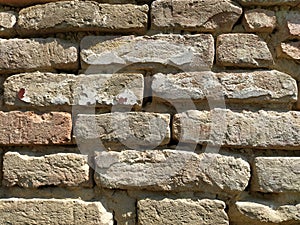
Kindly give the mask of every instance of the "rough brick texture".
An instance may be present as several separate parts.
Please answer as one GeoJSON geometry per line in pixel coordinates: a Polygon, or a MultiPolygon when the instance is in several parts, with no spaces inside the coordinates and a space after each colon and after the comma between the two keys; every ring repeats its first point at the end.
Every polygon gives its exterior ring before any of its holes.
{"type": "Polygon", "coordinates": [[[15,36],[16,34],[14,27],[17,21],[17,13],[16,13],[13,11],[3,11],[5,12],[0,12],[0,37],[4,37],[6,38],[15,36]]]}

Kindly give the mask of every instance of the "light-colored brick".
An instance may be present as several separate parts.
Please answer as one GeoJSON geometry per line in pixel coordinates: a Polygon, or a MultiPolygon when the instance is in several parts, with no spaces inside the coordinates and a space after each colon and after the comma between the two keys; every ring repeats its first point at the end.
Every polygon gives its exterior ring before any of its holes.
{"type": "Polygon", "coordinates": [[[59,112],[55,112],[40,114],[36,114],[32,112],[26,112],[13,111],[9,112],[0,112],[0,144],[5,145],[21,145],[44,144],[66,144],[71,142],[71,138],[72,122],[70,113],[59,112]]]}
{"type": "Polygon", "coordinates": [[[249,10],[245,11],[243,21],[243,25],[246,31],[251,32],[264,32],[271,33],[276,26],[276,19],[275,12],[270,10],[260,9],[252,9],[254,10],[249,10]]]}
{"type": "Polygon", "coordinates": [[[142,105],[144,86],[143,74],[112,74],[82,75],[60,74],[35,72],[33,73],[27,73],[10,76],[4,83],[4,97],[6,105],[15,106],[51,106],[66,105],[70,106],[77,105],[90,105],[100,107],[105,107],[125,105],[132,106],[140,108],[142,105]],[[19,95],[22,91],[24,92],[22,96],[19,95]]]}
{"type": "Polygon", "coordinates": [[[177,199],[175,200],[171,199],[155,200],[147,199],[138,201],[138,225],[172,225],[179,224],[200,225],[198,224],[205,225],[217,224],[220,225],[229,225],[228,217],[225,211],[225,203],[221,201],[217,200],[204,199],[200,200],[182,199],[177,199]]]}
{"type": "Polygon", "coordinates": [[[153,2],[151,7],[152,29],[157,30],[185,30],[190,31],[213,32],[230,32],[233,26],[238,20],[242,13],[242,8],[237,4],[231,1],[223,0],[209,0],[205,1],[189,0],[157,0],[153,2]]]}
{"type": "Polygon", "coordinates": [[[254,173],[253,177],[252,190],[256,191],[265,192],[300,192],[300,157],[256,157],[254,164],[254,173]]]}
{"type": "Polygon", "coordinates": [[[12,37],[16,35],[16,31],[15,31],[14,27],[17,21],[17,13],[13,11],[2,11],[4,12],[0,12],[0,37],[6,37],[4,38],[12,37]]]}
{"type": "Polygon", "coordinates": [[[128,4],[122,5],[98,4],[100,3],[89,1],[84,2],[82,1],[61,1],[63,2],[58,2],[39,5],[22,9],[19,13],[17,32],[22,35],[28,36],[43,33],[52,33],[72,31],[95,31],[115,33],[137,33],[142,34],[146,32],[147,26],[147,20],[148,6],[146,5],[141,6],[128,4]]]}
{"type": "Polygon", "coordinates": [[[279,57],[290,59],[292,59],[296,60],[300,62],[300,41],[296,41],[298,42],[293,42],[281,43],[280,47],[277,49],[277,53],[279,57]]]}
{"type": "Polygon", "coordinates": [[[244,6],[260,5],[264,6],[281,5],[286,5],[295,6],[299,4],[299,0],[238,0],[239,3],[244,6]]]}
{"type": "MultiPolygon", "coordinates": [[[[300,22],[299,24],[300,18],[300,11],[289,11],[286,15],[285,20],[286,18],[286,24],[288,33],[291,37],[292,38],[300,39],[300,22]]],[[[300,2],[299,5],[300,7],[300,2]]]]}
{"type": "Polygon", "coordinates": [[[91,115],[79,114],[74,126],[74,131],[77,143],[94,145],[98,145],[97,148],[101,148],[100,144],[105,146],[108,149],[126,149],[153,148],[160,145],[165,145],[169,143],[170,139],[170,130],[169,126],[170,122],[170,115],[168,114],[151,113],[143,112],[126,112],[124,113],[118,112],[103,114],[95,115],[91,115]]]}
{"type": "Polygon", "coordinates": [[[92,183],[90,179],[89,167],[87,163],[87,156],[71,153],[61,153],[42,156],[32,156],[15,152],[8,152],[4,154],[3,167],[3,185],[8,186],[18,186],[28,188],[34,188],[47,185],[64,186],[70,187],[75,186],[82,186],[91,187],[92,183]]]}
{"type": "Polygon", "coordinates": [[[226,109],[215,109],[210,111],[202,111],[192,110],[174,115],[173,123],[173,138],[182,142],[191,143],[197,143],[202,144],[209,143],[216,146],[220,145],[224,146],[256,148],[291,149],[298,149],[300,145],[300,138],[299,134],[300,130],[300,112],[295,111],[283,112],[265,111],[261,110],[257,112],[244,111],[242,112],[236,112],[226,109]]]}
{"type": "Polygon", "coordinates": [[[113,225],[113,218],[112,213],[106,211],[106,210],[100,201],[94,202],[86,202],[81,200],[69,199],[64,200],[62,199],[30,199],[11,198],[7,199],[0,199],[0,224],[12,224],[16,225],[29,224],[43,224],[80,225],[84,224],[97,225],[113,225]]]}
{"type": "Polygon", "coordinates": [[[145,63],[160,63],[158,64],[173,66],[184,71],[195,71],[208,70],[212,67],[214,58],[214,40],[212,36],[208,34],[186,35],[177,35],[171,34],[167,35],[160,34],[162,35],[146,36],[141,36],[137,37],[133,36],[124,36],[120,37],[110,36],[89,36],[84,38],[81,42],[81,60],[82,68],[86,70],[86,73],[113,73],[130,66],[139,69],[138,64],[145,63]]]}
{"type": "Polygon", "coordinates": [[[217,37],[217,43],[216,56],[217,64],[223,66],[247,67],[251,68],[264,67],[269,67],[273,65],[273,60],[272,55],[265,41],[258,36],[254,34],[245,34],[238,33],[234,34],[223,34],[217,37]]]}
{"type": "Polygon", "coordinates": [[[140,151],[129,150],[120,152],[101,152],[96,156],[95,161],[96,166],[95,171],[95,177],[97,185],[106,188],[128,189],[137,190],[137,189],[155,191],[197,191],[220,192],[230,192],[230,193],[243,191],[246,187],[250,178],[250,167],[248,163],[241,159],[228,156],[224,156],[216,154],[203,154],[199,155],[189,152],[174,150],[156,150],[140,151]]]}
{"type": "Polygon", "coordinates": [[[152,88],[154,97],[173,102],[185,102],[190,99],[197,103],[205,101],[207,97],[218,96],[221,100],[224,99],[228,103],[246,104],[251,103],[258,105],[264,105],[270,103],[283,103],[291,105],[297,101],[297,83],[290,75],[274,70],[268,71],[243,71],[245,72],[236,71],[229,73],[224,72],[220,73],[214,73],[209,71],[203,72],[196,72],[172,74],[165,75],[160,73],[153,76],[152,88]]]}
{"type": "Polygon", "coordinates": [[[40,37],[35,39],[0,39],[0,74],[10,73],[14,73],[39,70],[42,71],[55,71],[56,69],[67,70],[76,70],[78,67],[78,48],[77,44],[62,40],[53,38],[41,39],[40,37]]]}

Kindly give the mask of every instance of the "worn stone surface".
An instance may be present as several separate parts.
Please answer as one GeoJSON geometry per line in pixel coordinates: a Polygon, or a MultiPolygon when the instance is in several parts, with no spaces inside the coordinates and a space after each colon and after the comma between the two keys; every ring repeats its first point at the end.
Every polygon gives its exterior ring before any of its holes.
{"type": "Polygon", "coordinates": [[[142,34],[146,32],[147,26],[147,18],[148,6],[146,5],[140,6],[128,4],[120,5],[100,4],[96,2],[88,1],[84,2],[80,1],[62,1],[64,2],[59,2],[44,4],[22,9],[19,14],[18,25],[17,30],[19,34],[27,36],[34,34],[63,32],[72,31],[97,31],[115,33],[137,33],[142,34]]]}
{"type": "Polygon", "coordinates": [[[12,111],[10,112],[0,112],[0,144],[9,145],[20,145],[43,144],[66,144],[71,142],[71,135],[72,125],[71,116],[69,113],[59,112],[44,113],[39,115],[32,112],[26,112],[12,111]]]}
{"type": "Polygon", "coordinates": [[[0,0],[0,4],[9,5],[11,6],[22,7],[30,5],[46,3],[49,2],[62,1],[64,0],[0,0]]]}
{"type": "Polygon", "coordinates": [[[0,37],[6,37],[4,38],[12,37],[16,35],[16,31],[15,31],[14,27],[17,21],[17,13],[13,11],[3,11],[5,12],[0,12],[0,37]]]}
{"type": "Polygon", "coordinates": [[[254,225],[273,224],[299,224],[300,220],[300,216],[299,214],[300,208],[300,204],[296,205],[283,205],[276,207],[270,205],[253,202],[237,201],[235,205],[229,208],[229,215],[231,220],[234,224],[241,223],[254,225]]]}
{"type": "Polygon", "coordinates": [[[14,73],[38,70],[43,71],[54,71],[55,69],[68,70],[76,70],[78,67],[78,48],[77,44],[62,40],[53,38],[41,39],[40,37],[35,39],[0,39],[0,74],[9,73],[14,73]]]}
{"type": "Polygon", "coordinates": [[[217,43],[216,56],[217,64],[223,66],[246,67],[252,68],[259,67],[269,67],[273,65],[273,59],[269,49],[265,41],[258,36],[254,34],[245,34],[237,33],[235,34],[225,34],[219,35],[217,39],[217,43]]]}
{"type": "Polygon", "coordinates": [[[242,72],[236,71],[229,73],[224,72],[220,73],[214,73],[209,71],[203,72],[196,72],[172,74],[167,74],[167,75],[159,73],[154,75],[152,85],[153,95],[162,99],[174,102],[180,101],[185,102],[191,98],[194,102],[203,101],[207,98],[220,97],[218,98],[223,99],[228,103],[233,102],[242,104],[251,103],[259,104],[274,103],[283,103],[290,104],[297,102],[297,84],[295,80],[288,75],[278,71],[271,70],[269,71],[246,71],[242,72]]]}
{"type": "Polygon", "coordinates": [[[297,0],[238,0],[239,3],[244,6],[259,5],[267,6],[276,5],[287,5],[294,6],[299,5],[299,1],[297,0]]]}
{"type": "Polygon", "coordinates": [[[223,0],[210,0],[206,1],[188,0],[178,0],[174,1],[170,0],[158,0],[154,1],[151,7],[152,29],[159,30],[186,30],[191,31],[214,32],[230,32],[233,26],[238,20],[242,13],[242,8],[237,4],[231,1],[223,0]]]}
{"type": "Polygon", "coordinates": [[[175,150],[165,150],[161,151],[157,150],[141,151],[128,150],[120,152],[100,152],[95,159],[96,167],[96,184],[104,188],[131,189],[144,189],[154,191],[188,191],[229,192],[239,192],[244,190],[247,186],[250,175],[250,168],[248,163],[241,159],[228,156],[224,156],[216,154],[201,154],[200,156],[195,153],[175,150]]]}
{"type": "Polygon", "coordinates": [[[151,113],[143,112],[127,112],[123,113],[119,112],[110,113],[97,115],[89,115],[79,114],[74,126],[74,130],[77,143],[83,144],[96,145],[97,147],[95,150],[99,149],[101,145],[109,149],[126,149],[153,148],[160,145],[168,144],[170,140],[170,130],[169,126],[170,122],[170,115],[168,114],[151,113]]]}
{"type": "Polygon", "coordinates": [[[57,224],[80,225],[84,224],[113,225],[113,217],[111,213],[106,211],[106,210],[100,201],[94,202],[87,202],[75,199],[31,199],[9,198],[9,199],[0,199],[0,215],[1,213],[0,222],[2,224],[57,224]]]}
{"type": "Polygon", "coordinates": [[[143,98],[144,85],[143,74],[112,74],[82,75],[60,74],[35,72],[33,73],[27,73],[10,76],[4,83],[4,97],[6,105],[21,106],[39,106],[78,105],[91,105],[99,107],[125,105],[141,107],[143,98]]]}
{"type": "Polygon", "coordinates": [[[176,224],[205,225],[217,224],[220,225],[228,225],[229,223],[227,214],[225,212],[225,203],[221,201],[217,200],[204,199],[200,200],[182,199],[177,199],[175,200],[171,199],[155,200],[147,199],[138,201],[138,225],[166,225],[164,224],[172,225],[176,224]]]}
{"type": "Polygon", "coordinates": [[[246,31],[251,32],[264,32],[271,33],[276,26],[276,19],[275,12],[270,10],[260,9],[252,9],[254,10],[249,10],[245,11],[243,19],[243,25],[246,31]]]}
{"type": "Polygon", "coordinates": [[[90,179],[89,168],[87,161],[87,156],[71,153],[62,153],[47,155],[39,157],[32,156],[15,152],[8,152],[4,154],[3,169],[3,185],[8,186],[18,186],[28,188],[35,188],[48,185],[62,186],[66,186],[70,187],[75,186],[84,186],[91,187],[92,184],[90,179]]]}
{"type": "MultiPolygon", "coordinates": [[[[300,39],[300,11],[289,11],[286,16],[286,20],[287,30],[289,34],[290,35],[294,38],[300,39]]],[[[300,6],[300,3],[299,4],[300,6]]]]}
{"type": "Polygon", "coordinates": [[[173,138],[182,142],[191,143],[197,143],[202,144],[207,143],[218,146],[220,145],[225,146],[258,148],[289,149],[298,149],[300,145],[300,136],[298,135],[300,131],[300,113],[296,111],[283,112],[267,111],[261,110],[257,112],[244,111],[240,112],[236,112],[226,109],[215,109],[210,111],[202,111],[192,110],[175,115],[173,121],[173,138]]]}
{"type": "Polygon", "coordinates": [[[281,43],[281,44],[277,51],[278,56],[280,57],[297,60],[298,61],[300,62],[300,41],[296,41],[298,42],[293,42],[281,43]]]}
{"type": "Polygon", "coordinates": [[[159,35],[138,37],[132,36],[124,36],[120,37],[110,36],[89,36],[84,38],[81,42],[81,60],[82,68],[86,70],[86,73],[114,73],[126,67],[133,66],[133,69],[136,64],[151,63],[157,63],[176,67],[184,71],[191,71],[208,70],[212,67],[214,58],[214,41],[212,35],[207,34],[187,35],[159,35]]]}
{"type": "Polygon", "coordinates": [[[300,192],[300,157],[256,157],[254,164],[254,171],[252,187],[253,191],[268,192],[300,192]]]}

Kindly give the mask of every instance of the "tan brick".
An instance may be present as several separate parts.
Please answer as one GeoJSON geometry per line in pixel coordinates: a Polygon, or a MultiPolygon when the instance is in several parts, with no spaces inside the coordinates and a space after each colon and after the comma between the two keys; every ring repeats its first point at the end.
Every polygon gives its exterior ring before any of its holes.
{"type": "Polygon", "coordinates": [[[71,115],[68,113],[58,112],[46,113],[39,115],[32,112],[24,112],[12,111],[10,112],[0,112],[0,144],[5,145],[19,145],[42,144],[66,144],[71,142],[71,134],[72,126],[71,115]]]}
{"type": "Polygon", "coordinates": [[[245,34],[237,33],[235,34],[223,34],[217,37],[217,43],[216,56],[217,64],[222,66],[241,67],[247,67],[251,68],[260,67],[269,67],[273,65],[273,59],[269,49],[265,41],[258,36],[253,34],[245,34]]]}
{"type": "Polygon", "coordinates": [[[73,225],[80,225],[84,224],[97,225],[113,225],[113,218],[112,213],[107,212],[100,201],[94,202],[86,202],[81,200],[69,199],[32,199],[11,198],[7,199],[0,199],[0,224],[13,224],[17,225],[26,224],[50,224],[73,225]]]}
{"type": "Polygon", "coordinates": [[[95,159],[96,168],[95,169],[95,179],[98,186],[111,189],[147,190],[152,191],[192,191],[221,192],[234,193],[243,191],[246,187],[250,178],[250,167],[248,163],[240,158],[236,158],[217,154],[204,154],[198,155],[194,153],[180,150],[154,150],[142,151],[128,150],[120,152],[99,152],[95,159]]]}
{"type": "Polygon", "coordinates": [[[202,144],[209,143],[213,145],[217,145],[239,147],[259,148],[290,149],[299,149],[300,143],[300,136],[298,135],[300,131],[300,112],[295,111],[283,112],[265,111],[261,110],[257,112],[244,111],[240,113],[224,109],[216,109],[209,111],[201,111],[191,110],[183,113],[175,114],[173,122],[173,138],[184,143],[197,143],[202,144]]]}
{"type": "Polygon", "coordinates": [[[92,183],[90,179],[89,168],[87,161],[87,156],[71,153],[61,153],[42,156],[32,156],[15,152],[8,152],[4,154],[3,169],[3,185],[8,186],[18,186],[28,188],[34,188],[47,185],[64,186],[72,187],[73,186],[82,186],[91,187],[92,183]]]}
{"type": "Polygon", "coordinates": [[[108,149],[130,149],[149,148],[168,144],[170,140],[170,127],[169,129],[170,118],[169,114],[150,113],[144,112],[126,112],[128,113],[114,112],[116,113],[111,113],[95,115],[89,115],[79,114],[74,126],[74,131],[77,143],[86,144],[103,144],[108,149]]]}
{"type": "Polygon", "coordinates": [[[230,32],[233,26],[238,20],[242,13],[242,9],[239,5],[227,0],[209,0],[205,1],[189,0],[178,0],[174,1],[170,0],[157,0],[153,2],[151,7],[152,29],[157,30],[186,30],[191,31],[214,32],[230,32]]]}
{"type": "Polygon", "coordinates": [[[251,32],[264,32],[271,33],[276,26],[276,19],[275,12],[270,10],[260,9],[252,9],[254,10],[249,10],[245,11],[243,21],[243,27],[244,25],[246,31],[251,32]]]}
{"type": "Polygon", "coordinates": [[[78,48],[77,44],[62,40],[58,39],[50,38],[45,39],[38,38],[34,39],[0,39],[0,74],[9,73],[14,73],[38,70],[43,71],[55,71],[56,69],[67,70],[76,70],[78,67],[78,48]]]}
{"type": "Polygon", "coordinates": [[[291,42],[281,43],[279,48],[277,50],[278,57],[290,59],[293,59],[299,62],[300,62],[300,41],[296,41],[298,42],[291,42]]]}
{"type": "Polygon", "coordinates": [[[254,164],[254,173],[253,177],[252,190],[256,191],[265,192],[300,192],[300,157],[256,157],[254,164]]]}
{"type": "Polygon", "coordinates": [[[13,11],[2,11],[4,12],[0,12],[0,37],[6,37],[4,38],[12,37],[16,35],[16,31],[15,31],[14,27],[17,21],[17,13],[13,11]]]}
{"type": "Polygon", "coordinates": [[[172,66],[184,71],[195,71],[208,70],[212,67],[214,58],[214,40],[212,35],[206,34],[188,35],[160,34],[162,35],[146,36],[141,36],[137,37],[133,36],[124,36],[120,37],[110,36],[89,36],[84,38],[81,42],[81,60],[82,68],[86,70],[86,73],[114,73],[131,65],[131,69],[140,69],[139,64],[146,63],[152,63],[172,66]]]}
{"type": "Polygon", "coordinates": [[[202,200],[180,199],[175,200],[166,198],[162,200],[153,200],[149,199],[143,200],[138,201],[138,225],[162,225],[171,224],[208,225],[214,224],[223,225],[229,225],[228,217],[225,211],[225,203],[219,200],[201,199],[202,200]]]}
{"type": "MultiPolygon", "coordinates": [[[[286,18],[286,23],[288,34],[292,37],[290,38],[295,38],[300,40],[300,22],[299,24],[300,18],[300,11],[289,11],[286,15],[285,20],[286,18]]],[[[300,2],[299,5],[300,7],[300,2]]]]}
{"type": "Polygon", "coordinates": [[[82,1],[62,1],[64,2],[59,2],[44,4],[22,9],[19,13],[17,32],[21,35],[25,36],[43,33],[52,33],[72,31],[96,31],[114,33],[137,33],[142,34],[146,32],[147,26],[147,18],[148,6],[146,5],[141,6],[128,4],[122,5],[98,4],[100,3],[89,1],[84,2],[82,1]]]}
{"type": "Polygon", "coordinates": [[[278,5],[289,5],[294,6],[299,4],[299,0],[238,0],[239,3],[244,6],[259,5],[267,6],[278,5]]]}

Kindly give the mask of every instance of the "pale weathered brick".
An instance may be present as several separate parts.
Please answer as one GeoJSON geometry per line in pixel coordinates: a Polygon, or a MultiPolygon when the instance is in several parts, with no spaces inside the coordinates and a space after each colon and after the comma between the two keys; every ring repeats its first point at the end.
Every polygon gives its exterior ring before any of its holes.
{"type": "Polygon", "coordinates": [[[209,0],[205,1],[189,0],[157,0],[153,2],[151,7],[152,29],[159,30],[186,30],[191,31],[214,32],[230,32],[233,26],[238,20],[242,13],[242,8],[237,4],[233,2],[225,0],[209,0]]]}
{"type": "Polygon", "coordinates": [[[0,37],[6,37],[6,38],[15,36],[16,35],[16,31],[15,31],[14,27],[17,21],[17,13],[13,11],[2,11],[4,12],[0,12],[0,37]]]}
{"type": "Polygon", "coordinates": [[[299,224],[300,220],[300,214],[299,216],[300,208],[300,204],[294,205],[288,204],[290,205],[282,205],[275,207],[276,203],[269,202],[265,202],[264,204],[254,202],[246,201],[239,201],[232,205],[229,209],[229,214],[231,221],[235,224],[249,224],[253,225],[276,224],[299,224]]]}
{"type": "Polygon", "coordinates": [[[32,112],[24,112],[13,111],[9,112],[0,112],[0,144],[5,145],[18,145],[41,144],[66,144],[71,142],[71,136],[72,124],[71,115],[68,113],[60,112],[56,112],[46,113],[39,115],[32,112]]]}
{"type": "MultiPolygon", "coordinates": [[[[117,112],[111,113],[95,115],[89,115],[79,114],[74,126],[74,130],[77,143],[96,145],[99,144],[103,144],[108,149],[117,149],[124,148],[122,149],[150,148],[162,145],[168,144],[170,140],[170,130],[169,126],[170,122],[170,115],[168,114],[151,113],[141,112],[128,112],[124,113],[117,112]]],[[[103,147],[98,145],[98,148],[103,147]]]]}
{"type": "Polygon", "coordinates": [[[10,76],[4,83],[4,97],[6,105],[15,106],[49,106],[66,105],[70,106],[77,105],[90,105],[100,107],[104,107],[122,105],[126,105],[138,107],[142,107],[144,79],[142,74],[112,74],[82,75],[60,74],[35,72],[33,73],[27,73],[10,76]],[[19,95],[22,91],[22,96],[19,95]]]}
{"type": "Polygon", "coordinates": [[[62,40],[53,38],[41,39],[40,37],[35,39],[0,39],[0,74],[9,73],[14,73],[38,70],[43,71],[55,71],[55,69],[70,70],[76,70],[78,67],[78,48],[77,44],[62,40]]]}
{"type": "Polygon", "coordinates": [[[132,32],[141,34],[146,32],[147,26],[147,18],[148,6],[146,5],[141,6],[128,4],[122,5],[98,4],[100,3],[89,1],[84,2],[82,1],[65,1],[61,2],[57,2],[39,5],[23,9],[19,13],[17,32],[21,35],[29,36],[28,35],[44,33],[52,33],[72,31],[97,31],[115,33],[127,33],[132,32]]]}
{"type": "Polygon", "coordinates": [[[251,103],[263,105],[270,103],[283,103],[291,105],[297,101],[297,83],[290,75],[274,70],[268,71],[243,71],[245,72],[236,71],[229,73],[224,72],[220,73],[214,73],[210,71],[202,72],[196,72],[172,74],[165,75],[160,73],[154,75],[152,84],[153,96],[171,102],[185,102],[190,99],[197,103],[198,102],[203,102],[208,96],[210,98],[219,96],[220,100],[224,99],[228,103],[246,104],[251,103]]]}
{"type": "Polygon", "coordinates": [[[296,41],[298,42],[293,42],[281,43],[279,49],[278,47],[277,52],[278,56],[283,58],[292,59],[296,60],[300,62],[300,41],[296,41]]]}
{"type": "Polygon", "coordinates": [[[183,113],[175,114],[173,122],[173,138],[182,142],[191,143],[197,143],[201,144],[210,143],[216,145],[240,147],[259,148],[294,149],[298,149],[300,145],[300,138],[299,134],[300,130],[300,112],[295,111],[283,112],[265,111],[261,110],[257,112],[244,111],[240,113],[224,109],[216,109],[209,111],[203,111],[191,110],[183,113]]]}
{"type": "Polygon", "coordinates": [[[114,36],[89,36],[84,38],[81,42],[81,60],[82,68],[87,70],[87,73],[114,73],[129,66],[135,66],[136,64],[147,63],[160,63],[158,64],[173,66],[184,71],[192,71],[207,70],[212,67],[214,58],[214,40],[212,36],[208,34],[186,35],[177,35],[171,34],[169,35],[139,36],[141,37],[129,36],[116,37],[114,36]]]}
{"type": "Polygon", "coordinates": [[[244,6],[259,5],[267,6],[276,5],[289,5],[294,6],[299,4],[299,0],[238,0],[239,3],[244,6]]]}
{"type": "Polygon", "coordinates": [[[84,186],[89,187],[93,184],[90,179],[89,168],[87,161],[87,156],[71,153],[61,153],[42,156],[32,156],[15,152],[8,152],[4,154],[3,165],[3,185],[8,186],[16,186],[34,188],[47,185],[64,186],[84,186]]]}
{"type": "Polygon", "coordinates": [[[300,157],[256,157],[254,164],[254,173],[253,177],[252,190],[256,191],[265,192],[300,192],[300,157]]]}
{"type": "Polygon", "coordinates": [[[270,10],[260,9],[252,9],[254,10],[249,10],[245,11],[243,21],[243,25],[246,31],[251,32],[264,32],[271,33],[276,26],[276,19],[275,12],[270,10]]]}
{"type": "Polygon", "coordinates": [[[180,199],[175,200],[171,199],[155,200],[147,199],[138,201],[138,225],[160,225],[173,224],[206,225],[216,224],[221,225],[229,225],[228,217],[225,211],[225,203],[219,200],[201,199],[202,200],[180,199]]]}
{"type": "MultiPolygon", "coordinates": [[[[300,39],[300,22],[299,24],[300,18],[300,11],[290,11],[285,15],[287,31],[291,38],[300,39]]],[[[300,7],[300,3],[299,1],[299,5],[300,7]]]]}
{"type": "Polygon", "coordinates": [[[120,152],[100,152],[95,159],[96,171],[95,177],[97,185],[105,188],[130,189],[136,190],[141,189],[160,191],[198,191],[221,192],[239,192],[244,190],[248,184],[250,177],[250,167],[248,163],[241,159],[228,156],[224,156],[216,154],[203,154],[199,155],[189,152],[174,150],[157,150],[139,151],[129,150],[120,152]]]}
{"type": "Polygon", "coordinates": [[[259,67],[269,67],[273,65],[273,59],[269,49],[265,41],[258,36],[253,34],[245,34],[238,33],[234,34],[223,34],[217,37],[217,43],[216,56],[217,64],[223,66],[248,67],[252,68],[259,67]]]}
{"type": "Polygon", "coordinates": [[[113,218],[112,213],[106,211],[103,205],[100,201],[92,202],[87,202],[76,199],[31,199],[11,198],[6,199],[0,199],[0,224],[13,224],[17,225],[26,224],[50,224],[73,225],[91,224],[92,225],[113,225],[113,218]]]}

